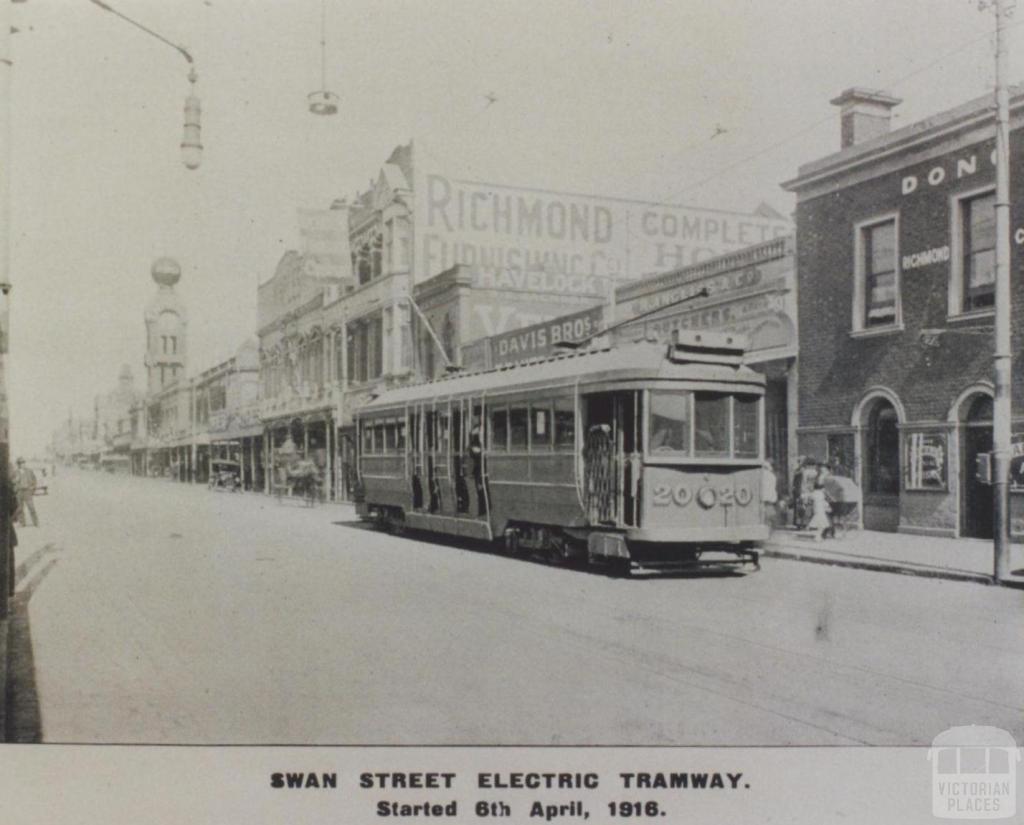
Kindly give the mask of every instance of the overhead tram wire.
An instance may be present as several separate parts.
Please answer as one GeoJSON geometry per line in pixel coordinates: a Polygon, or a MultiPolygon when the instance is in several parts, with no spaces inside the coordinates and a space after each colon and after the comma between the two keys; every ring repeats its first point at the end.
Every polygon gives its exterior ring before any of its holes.
{"type": "MultiPolygon", "coordinates": [[[[734,170],[769,153],[833,120],[835,115],[831,114],[815,120],[797,130],[762,148],[722,167],[701,179],[685,185],[681,188],[655,201],[669,205],[684,205],[671,203],[685,193],[723,177],[734,170]]],[[[991,32],[985,32],[942,54],[921,66],[885,84],[890,87],[897,86],[933,68],[952,56],[957,55],[984,40],[991,38],[991,32]]],[[[438,153],[424,144],[422,148],[438,162],[445,163],[438,153]]],[[[692,143],[690,148],[698,148],[709,142],[711,137],[692,143]]],[[[485,107],[466,124],[470,125],[492,107],[485,107]]],[[[624,222],[620,217],[612,220],[610,227],[621,227],[624,222]]],[[[1017,21],[1006,28],[1014,28],[1024,25],[1024,21],[1017,21]]],[[[623,227],[632,236],[630,226],[623,227]]],[[[638,198],[630,198],[626,200],[641,200],[638,198]]],[[[417,139],[417,143],[422,145],[421,141],[417,139]]],[[[652,174],[657,170],[651,169],[652,174]]]]}
{"type": "Polygon", "coordinates": [[[554,344],[555,348],[572,349],[579,349],[595,339],[612,331],[628,324],[633,324],[646,319],[650,316],[702,297],[710,297],[710,290],[705,286],[695,293],[665,304],[601,329],[591,335],[577,341],[559,341],[554,344]]]}

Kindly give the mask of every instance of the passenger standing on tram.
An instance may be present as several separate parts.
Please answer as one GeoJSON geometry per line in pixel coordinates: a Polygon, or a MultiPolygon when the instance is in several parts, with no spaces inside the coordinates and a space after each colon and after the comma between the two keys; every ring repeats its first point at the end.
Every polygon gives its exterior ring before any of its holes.
{"type": "Polygon", "coordinates": [[[481,425],[479,417],[474,416],[469,441],[469,449],[472,465],[472,473],[478,506],[478,516],[485,516],[487,512],[485,501],[482,467],[482,458],[483,454],[481,425]]]}

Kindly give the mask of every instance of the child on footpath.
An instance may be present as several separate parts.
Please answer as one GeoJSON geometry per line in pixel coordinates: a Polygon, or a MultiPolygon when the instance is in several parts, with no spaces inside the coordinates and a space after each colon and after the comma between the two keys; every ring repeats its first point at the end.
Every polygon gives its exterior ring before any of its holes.
{"type": "Polygon", "coordinates": [[[815,482],[814,488],[811,494],[812,514],[808,527],[815,530],[815,541],[821,541],[827,533],[831,535],[832,529],[830,516],[831,508],[823,486],[823,481],[819,478],[815,482]]]}

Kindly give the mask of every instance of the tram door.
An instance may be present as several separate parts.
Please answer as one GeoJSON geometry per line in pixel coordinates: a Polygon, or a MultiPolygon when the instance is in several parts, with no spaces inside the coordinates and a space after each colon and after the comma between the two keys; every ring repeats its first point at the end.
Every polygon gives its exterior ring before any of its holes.
{"type": "Polygon", "coordinates": [[[486,518],[489,512],[485,484],[483,420],[483,401],[466,398],[450,401],[450,498],[457,516],[469,518],[486,518]]]}
{"type": "Polygon", "coordinates": [[[640,482],[642,447],[641,391],[586,395],[584,406],[586,428],[584,443],[584,485],[588,517],[592,522],[633,526],[638,524],[640,505],[640,482]]]}
{"type": "Polygon", "coordinates": [[[423,444],[424,417],[422,405],[418,405],[410,409],[408,430],[409,436],[407,442],[410,455],[410,478],[412,505],[413,510],[422,510],[425,506],[425,468],[423,444]]]}
{"type": "Polygon", "coordinates": [[[467,479],[468,443],[469,429],[471,425],[468,409],[468,401],[464,399],[451,400],[450,410],[451,420],[451,492],[456,514],[460,516],[468,515],[470,508],[470,493],[467,479]]]}
{"type": "Polygon", "coordinates": [[[451,490],[451,443],[450,412],[448,402],[436,403],[431,414],[433,421],[433,442],[429,446],[430,453],[428,457],[428,474],[430,478],[430,513],[453,513],[453,502],[451,490]]]}

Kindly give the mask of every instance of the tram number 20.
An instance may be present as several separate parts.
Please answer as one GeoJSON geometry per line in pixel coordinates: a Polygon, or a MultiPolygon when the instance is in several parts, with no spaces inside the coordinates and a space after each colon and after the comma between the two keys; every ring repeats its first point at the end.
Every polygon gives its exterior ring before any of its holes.
{"type": "MultiPolygon", "coordinates": [[[[744,486],[734,488],[730,486],[722,486],[717,488],[705,487],[698,492],[704,506],[716,503],[722,506],[732,506],[736,504],[746,506],[751,502],[752,496],[750,490],[744,486]]],[[[662,484],[654,485],[652,501],[654,506],[667,506],[674,504],[680,507],[685,507],[693,500],[694,495],[690,488],[684,484],[673,486],[662,484]]]]}

